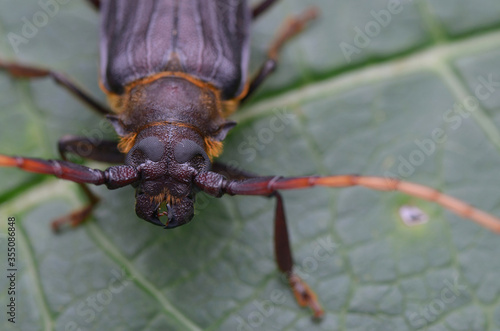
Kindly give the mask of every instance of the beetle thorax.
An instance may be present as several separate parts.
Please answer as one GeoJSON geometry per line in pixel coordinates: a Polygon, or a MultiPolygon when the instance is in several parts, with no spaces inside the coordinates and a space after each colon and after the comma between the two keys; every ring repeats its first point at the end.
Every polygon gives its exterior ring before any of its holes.
{"type": "Polygon", "coordinates": [[[210,85],[199,82],[195,83],[183,77],[171,76],[156,78],[151,77],[145,80],[141,80],[130,85],[127,91],[122,97],[121,107],[117,111],[122,122],[126,127],[128,131],[137,131],[140,127],[156,121],[175,121],[192,125],[208,135],[214,133],[224,121],[223,113],[221,108],[220,93],[210,85]]]}

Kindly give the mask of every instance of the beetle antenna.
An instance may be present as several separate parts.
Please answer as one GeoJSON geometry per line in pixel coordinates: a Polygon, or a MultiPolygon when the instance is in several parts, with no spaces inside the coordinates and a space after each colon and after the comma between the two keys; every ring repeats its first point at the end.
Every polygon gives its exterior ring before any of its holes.
{"type": "Polygon", "coordinates": [[[105,184],[109,189],[113,189],[125,186],[136,182],[139,178],[139,173],[135,168],[125,165],[113,166],[103,171],[98,169],[94,169],[67,161],[51,160],[46,160],[34,158],[29,158],[13,156],[0,155],[0,166],[7,167],[16,167],[29,172],[44,174],[52,174],[59,178],[79,183],[99,185],[105,184]]]}
{"type": "Polygon", "coordinates": [[[225,193],[232,195],[258,195],[267,196],[271,195],[276,191],[310,188],[315,186],[336,187],[340,187],[363,186],[372,189],[382,191],[399,191],[415,197],[436,203],[460,216],[471,220],[496,233],[500,233],[500,219],[497,217],[476,208],[459,199],[450,196],[430,187],[423,185],[391,178],[353,175],[321,176],[291,177],[286,178],[277,176],[275,177],[266,177],[254,178],[243,180],[226,180],[221,175],[211,172],[200,174],[196,180],[198,187],[210,194],[221,195],[225,193]],[[213,178],[201,178],[207,176],[213,178]],[[209,185],[203,184],[209,181],[209,185]]]}

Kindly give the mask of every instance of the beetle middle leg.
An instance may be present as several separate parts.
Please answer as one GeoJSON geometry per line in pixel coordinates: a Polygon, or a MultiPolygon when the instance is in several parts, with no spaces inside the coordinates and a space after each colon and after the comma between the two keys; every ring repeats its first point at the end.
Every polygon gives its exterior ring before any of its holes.
{"type": "MultiPolygon", "coordinates": [[[[118,149],[117,142],[107,140],[93,141],[85,137],[65,136],[59,140],[58,147],[61,158],[66,162],[68,154],[73,154],[91,160],[110,163],[123,163],[125,156],[118,149]]],[[[57,232],[65,225],[75,227],[86,221],[91,214],[94,208],[101,199],[91,191],[87,184],[79,183],[88,200],[87,205],[57,219],[52,222],[52,229],[57,232]]]]}
{"type": "Polygon", "coordinates": [[[96,140],[85,137],[81,137],[68,135],[61,138],[58,143],[58,149],[61,156],[64,160],[67,160],[67,155],[72,154],[89,160],[117,164],[123,164],[125,160],[125,154],[121,153],[117,147],[118,143],[116,141],[106,140],[96,140]]]}
{"type": "Polygon", "coordinates": [[[51,77],[55,82],[63,87],[74,95],[80,100],[93,109],[98,113],[102,115],[112,114],[111,110],[97,102],[94,98],[90,96],[74,83],[61,73],[46,69],[35,67],[25,65],[13,62],[7,62],[0,59],[0,69],[4,69],[14,77],[31,79],[40,78],[51,77]]]}
{"type": "MultiPolygon", "coordinates": [[[[257,73],[251,81],[245,94],[241,98],[242,102],[252,95],[255,91],[276,68],[277,67],[279,54],[283,46],[292,38],[304,30],[307,24],[318,16],[318,12],[316,8],[310,8],[300,15],[290,18],[285,22],[272,42],[267,53],[267,58],[257,73]]],[[[265,3],[269,1],[264,1],[265,3]]]]}
{"type": "MultiPolygon", "coordinates": [[[[306,306],[311,308],[315,317],[321,317],[323,314],[323,310],[317,299],[316,295],[313,291],[293,270],[294,263],[290,243],[283,200],[279,192],[275,191],[268,196],[276,198],[276,204],[274,222],[274,250],[277,264],[280,271],[286,276],[298,304],[304,307],[306,306]]],[[[259,177],[244,171],[230,167],[224,164],[216,162],[213,166],[213,171],[223,175],[230,180],[246,180],[254,178],[258,179],[259,177]]]]}
{"type": "Polygon", "coordinates": [[[100,9],[101,1],[99,0],[88,0],[86,1],[92,5],[92,6],[98,10],[100,9]]]}
{"type": "Polygon", "coordinates": [[[252,10],[252,18],[255,19],[265,12],[266,11],[274,4],[279,0],[262,0],[260,3],[255,6],[252,10]]]}

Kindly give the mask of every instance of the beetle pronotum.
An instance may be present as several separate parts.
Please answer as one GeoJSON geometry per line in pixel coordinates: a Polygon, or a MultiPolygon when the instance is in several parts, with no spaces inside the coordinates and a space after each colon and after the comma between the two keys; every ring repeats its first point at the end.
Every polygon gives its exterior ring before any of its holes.
{"type": "Polygon", "coordinates": [[[149,2],[101,1],[101,87],[107,95],[111,110],[101,105],[79,89],[77,85],[60,73],[4,60],[0,61],[0,66],[16,78],[51,77],[111,122],[120,138],[120,142],[101,141],[96,144],[83,137],[66,137],[60,141],[59,148],[63,161],[0,155],[0,166],[17,167],[30,172],[49,174],[81,184],[89,199],[89,205],[54,222],[56,231],[63,224],[78,225],[88,217],[99,200],[84,184],[106,185],[110,190],[130,185],[136,187],[136,212],[139,217],[153,224],[170,229],[189,222],[193,216],[194,198],[199,190],[216,197],[224,195],[255,195],[276,198],[275,227],[275,251],[279,269],[286,275],[298,303],[311,309],[316,317],[322,316],[323,310],[315,294],[294,271],[283,202],[279,191],[306,188],[316,186],[337,187],[362,186],[381,191],[395,190],[436,203],[495,232],[500,232],[500,220],[463,202],[425,186],[395,179],[353,175],[290,177],[258,177],[213,161],[222,151],[222,143],[228,132],[236,123],[226,119],[264,80],[276,67],[279,52],[285,43],[303,29],[317,14],[313,8],[287,21],[270,46],[266,61],[252,80],[247,80],[249,28],[251,21],[261,15],[276,0],[265,0],[252,10],[245,1],[228,1],[224,11],[213,1],[195,1],[191,3],[169,0],[149,2]],[[67,154],[72,153],[92,160],[122,163],[102,171],[66,161],[67,154]],[[85,154],[78,151],[79,144],[92,144],[92,150],[85,154]],[[165,24],[169,24],[170,33],[165,34],[165,24]],[[159,219],[166,216],[167,220],[163,222],[159,219]]]}

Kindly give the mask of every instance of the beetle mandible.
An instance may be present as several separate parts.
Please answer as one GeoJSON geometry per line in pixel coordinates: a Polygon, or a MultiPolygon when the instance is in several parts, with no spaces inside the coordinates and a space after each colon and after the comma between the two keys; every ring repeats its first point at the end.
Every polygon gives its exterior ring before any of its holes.
{"type": "Polygon", "coordinates": [[[266,59],[255,76],[248,80],[249,39],[251,23],[277,0],[264,0],[253,9],[243,0],[226,0],[221,7],[216,0],[187,2],[174,0],[142,1],[117,0],[113,1],[91,1],[101,12],[101,53],[100,86],[107,95],[110,109],[101,105],[61,73],[0,60],[0,67],[21,78],[51,77],[111,122],[120,138],[119,142],[105,140],[94,143],[87,138],[70,136],[61,139],[58,146],[63,161],[0,155],[0,166],[19,167],[26,171],[52,175],[79,183],[90,200],[87,206],[53,222],[55,231],[65,224],[76,226],[88,218],[99,199],[87,188],[85,184],[106,185],[110,190],[130,185],[136,189],[136,215],[150,223],[169,229],[185,224],[192,219],[196,193],[202,191],[216,197],[224,195],[256,195],[277,198],[274,225],[275,252],[279,269],[286,275],[299,304],[310,308],[317,318],[324,313],[315,294],[294,271],[283,202],[279,190],[297,189],[315,186],[342,187],[359,185],[378,190],[396,190],[438,203],[464,217],[469,218],[496,232],[500,232],[500,220],[428,187],[394,179],[348,175],[320,177],[316,176],[285,178],[277,176],[261,177],[229,167],[213,160],[222,153],[222,142],[229,131],[237,124],[227,118],[253,93],[277,66],[279,52],[287,41],[304,29],[317,15],[316,10],[310,9],[286,22],[270,46],[266,59]],[[110,167],[103,171],[68,162],[67,154],[76,154],[87,159],[122,164],[110,167]],[[77,147],[81,144],[91,145],[91,151],[85,154],[77,147]]]}

